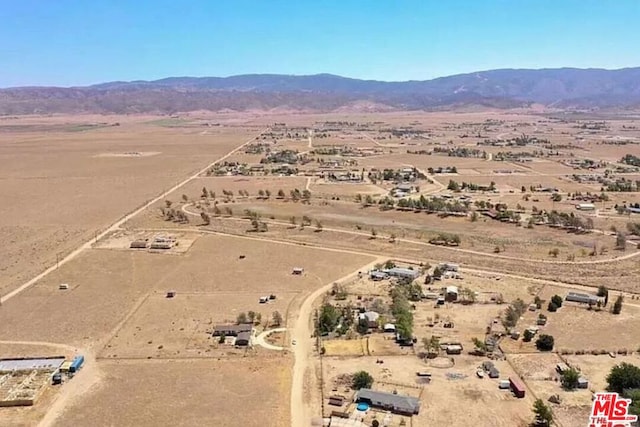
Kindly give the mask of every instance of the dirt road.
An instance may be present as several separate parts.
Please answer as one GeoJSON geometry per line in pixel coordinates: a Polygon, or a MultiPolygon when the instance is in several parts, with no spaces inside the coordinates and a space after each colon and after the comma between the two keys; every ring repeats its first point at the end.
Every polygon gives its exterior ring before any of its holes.
{"type": "MultiPolygon", "coordinates": [[[[604,264],[620,261],[635,257],[640,256],[640,251],[633,251],[621,256],[614,258],[580,261],[545,260],[541,259],[523,258],[484,252],[456,247],[450,247],[437,245],[427,242],[410,239],[396,237],[396,242],[404,242],[416,245],[434,247],[451,251],[470,254],[487,257],[494,259],[501,259],[531,263],[544,264],[577,265],[604,264]]],[[[364,236],[370,236],[370,233],[344,229],[327,227],[323,226],[323,230],[339,233],[364,236]]],[[[290,223],[282,221],[265,219],[261,220],[267,224],[280,225],[290,225],[290,223]]],[[[182,206],[182,211],[189,215],[200,218],[200,214],[191,211],[187,209],[191,204],[186,204],[182,206]]],[[[242,221],[246,222],[248,219],[229,217],[224,220],[242,221]]]]}
{"type": "MultiPolygon", "coordinates": [[[[248,140],[225,155],[219,158],[208,165],[174,186],[168,190],[164,191],[159,195],[139,208],[123,217],[114,223],[94,238],[86,242],[59,261],[57,265],[53,265],[44,271],[12,291],[0,298],[0,305],[19,294],[58,268],[58,266],[63,265],[75,258],[86,249],[90,249],[95,241],[100,239],[112,232],[120,228],[120,226],[155,203],[165,198],[171,193],[195,179],[216,164],[226,159],[249,144],[254,141],[255,137],[253,137],[248,140]]],[[[261,134],[267,129],[262,129],[259,134],[261,134]]]]}
{"type": "MultiPolygon", "coordinates": [[[[313,415],[308,402],[305,399],[305,378],[307,370],[313,357],[313,353],[314,339],[312,338],[313,328],[311,323],[313,306],[314,302],[326,292],[330,290],[333,283],[337,283],[348,281],[359,273],[354,272],[322,287],[316,290],[307,297],[302,304],[298,314],[296,323],[290,335],[293,342],[297,343],[292,347],[295,358],[293,373],[291,392],[291,427],[306,427],[311,425],[311,419],[313,415]]],[[[387,258],[379,257],[374,261],[360,268],[360,271],[368,271],[377,263],[384,262],[387,258]]]]}

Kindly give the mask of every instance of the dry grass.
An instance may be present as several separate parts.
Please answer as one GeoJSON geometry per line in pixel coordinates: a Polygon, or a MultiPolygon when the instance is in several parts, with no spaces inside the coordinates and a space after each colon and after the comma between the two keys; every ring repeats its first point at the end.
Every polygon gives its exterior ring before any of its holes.
{"type": "Polygon", "coordinates": [[[228,423],[252,427],[265,426],[284,427],[289,425],[289,395],[290,371],[283,368],[283,360],[238,359],[232,360],[188,360],[99,362],[104,377],[100,385],[68,408],[56,422],[57,426],[84,425],[89,421],[94,425],[126,425],[147,426],[170,425],[229,425],[228,423]]]}

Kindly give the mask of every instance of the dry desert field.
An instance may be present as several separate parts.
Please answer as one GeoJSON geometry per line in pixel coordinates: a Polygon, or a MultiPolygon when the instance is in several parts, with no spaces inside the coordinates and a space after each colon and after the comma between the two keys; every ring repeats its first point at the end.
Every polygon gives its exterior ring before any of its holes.
{"type": "MultiPolygon", "coordinates": [[[[594,391],[604,388],[606,373],[620,359],[637,363],[637,356],[580,355],[575,352],[637,350],[640,254],[633,226],[640,217],[619,207],[640,202],[640,191],[614,191],[615,186],[640,179],[640,169],[620,163],[623,155],[637,153],[636,117],[627,116],[617,119],[564,115],[533,110],[489,111],[472,112],[307,114],[204,112],[166,116],[30,116],[0,120],[0,191],[7,196],[2,208],[0,264],[0,356],[9,357],[85,354],[85,368],[60,386],[49,386],[33,408],[0,408],[0,425],[258,425],[302,427],[335,409],[327,405],[327,393],[353,394],[348,383],[336,384],[336,378],[366,369],[374,378],[373,389],[403,393],[419,398],[423,407],[416,417],[390,416],[389,425],[439,425],[522,426],[530,424],[533,399],[561,392],[564,403],[552,407],[560,426],[577,426],[589,403],[589,390],[563,392],[554,378],[554,365],[565,358],[587,375],[594,391]],[[349,331],[317,339],[317,316],[328,302],[345,310],[338,321],[349,325],[347,307],[362,311],[377,307],[384,322],[396,322],[392,294],[404,285],[395,279],[372,282],[367,271],[387,259],[422,270],[412,285],[422,293],[409,303],[414,346],[399,346],[393,333],[349,331]],[[539,353],[534,344],[502,336],[493,359],[502,379],[521,377],[528,388],[524,400],[498,388],[498,379],[478,378],[476,370],[487,357],[469,355],[475,338],[483,339],[488,326],[499,324],[509,305],[520,298],[528,306],[537,295],[545,302],[540,310],[523,312],[515,327],[522,331],[544,312],[549,322],[540,331],[556,337],[554,352],[539,353]],[[567,303],[555,313],[547,313],[546,302],[554,295],[574,291],[594,293],[601,284],[611,289],[609,306],[621,291],[625,298],[619,315],[567,303]],[[235,339],[210,336],[218,324],[232,324],[249,311],[261,315],[253,324],[249,346],[237,345],[235,339]],[[463,354],[426,359],[422,339],[436,336],[443,342],[461,342],[463,354]],[[451,285],[475,296],[470,304],[437,304],[425,294],[440,294],[451,285]],[[459,264],[459,277],[425,283],[442,262],[459,264]],[[339,302],[331,292],[333,282],[345,285],[347,296],[339,302]],[[168,249],[145,247],[158,239],[171,242],[168,249]],[[416,380],[416,371],[430,370],[432,381],[416,380]],[[575,205],[594,199],[592,209],[578,210],[575,205]],[[130,249],[133,241],[144,242],[142,249],[130,249]],[[279,326],[273,319],[276,311],[284,318],[279,326]],[[442,244],[454,235],[460,242],[442,244]],[[441,174],[433,169],[456,167],[441,174]]],[[[387,416],[372,409],[365,417],[367,422],[387,416]]],[[[357,415],[351,402],[341,409],[357,415]]]]}

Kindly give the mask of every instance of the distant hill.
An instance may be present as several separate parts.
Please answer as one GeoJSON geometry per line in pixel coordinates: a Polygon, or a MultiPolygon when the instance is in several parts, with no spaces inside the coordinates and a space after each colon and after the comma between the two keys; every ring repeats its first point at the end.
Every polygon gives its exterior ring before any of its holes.
{"type": "Polygon", "coordinates": [[[152,81],[110,82],[84,87],[28,87],[0,89],[0,114],[63,113],[126,113],[149,112],[170,113],[199,110],[268,110],[279,108],[307,111],[346,111],[353,106],[357,110],[368,104],[378,111],[452,108],[476,105],[497,108],[507,108],[525,106],[535,103],[562,108],[624,108],[640,106],[640,67],[616,70],[561,68],[536,70],[520,69],[502,69],[449,76],[423,81],[389,82],[353,79],[329,74],[298,76],[267,74],[240,75],[229,77],[173,77],[152,81]]]}

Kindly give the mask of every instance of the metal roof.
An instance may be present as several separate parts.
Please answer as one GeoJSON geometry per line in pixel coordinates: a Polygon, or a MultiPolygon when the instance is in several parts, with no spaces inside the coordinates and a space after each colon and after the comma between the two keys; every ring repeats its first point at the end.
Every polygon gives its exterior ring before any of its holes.
{"type": "Polygon", "coordinates": [[[369,389],[361,389],[356,393],[355,400],[358,401],[367,400],[371,405],[386,408],[405,413],[418,414],[420,407],[420,401],[416,398],[409,396],[400,395],[391,393],[376,391],[369,389]]]}
{"type": "Polygon", "coordinates": [[[44,358],[22,359],[8,359],[0,360],[0,371],[29,370],[56,370],[62,365],[65,360],[65,357],[56,357],[54,358],[44,358]]]}

